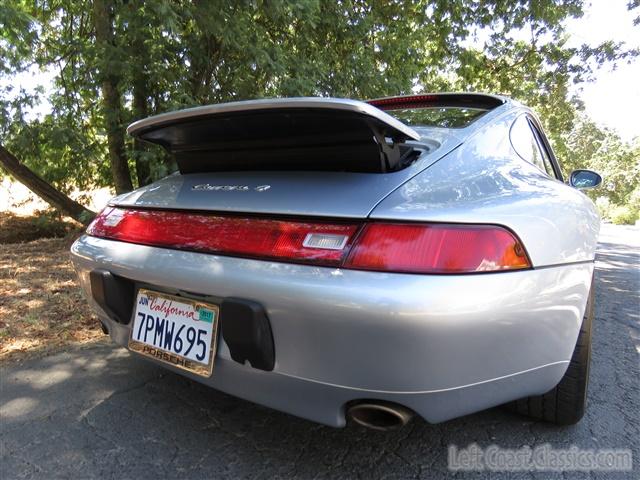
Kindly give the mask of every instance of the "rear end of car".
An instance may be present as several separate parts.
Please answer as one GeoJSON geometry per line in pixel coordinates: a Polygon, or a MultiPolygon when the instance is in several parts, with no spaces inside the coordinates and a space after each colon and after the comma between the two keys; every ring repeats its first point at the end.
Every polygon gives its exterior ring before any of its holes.
{"type": "MultiPolygon", "coordinates": [[[[82,285],[112,340],[137,354],[221,391],[328,425],[344,426],[346,411],[361,404],[415,412],[430,422],[438,422],[530,395],[544,393],[558,383],[568,366],[580,325],[591,266],[587,264],[568,269],[534,268],[526,243],[508,225],[490,222],[422,221],[403,211],[382,219],[377,213],[385,200],[460,146],[464,139],[449,129],[416,130],[366,103],[330,99],[293,99],[236,103],[163,115],[133,124],[129,133],[164,146],[174,157],[181,171],[149,186],[115,198],[72,247],[72,259],[82,285]]],[[[490,96],[420,99],[461,109],[451,122],[469,122],[499,114],[506,100],[490,96]]],[[[393,105],[404,111],[414,104],[407,102],[393,105]]]]}

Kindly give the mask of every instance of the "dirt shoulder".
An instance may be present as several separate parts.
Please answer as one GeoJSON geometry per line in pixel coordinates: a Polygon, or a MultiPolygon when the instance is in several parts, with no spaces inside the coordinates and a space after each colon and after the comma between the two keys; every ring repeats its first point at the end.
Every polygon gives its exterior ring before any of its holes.
{"type": "Polygon", "coordinates": [[[0,244],[15,244],[27,242],[43,238],[60,238],[72,236],[81,230],[80,224],[59,215],[50,210],[44,210],[42,211],[35,211],[29,215],[22,215],[7,211],[0,211],[0,244]]]}
{"type": "Polygon", "coordinates": [[[70,237],[62,238],[46,238],[23,243],[0,244],[0,361],[17,360],[50,353],[72,345],[88,343],[103,337],[98,321],[81,292],[69,259],[70,237]]]}

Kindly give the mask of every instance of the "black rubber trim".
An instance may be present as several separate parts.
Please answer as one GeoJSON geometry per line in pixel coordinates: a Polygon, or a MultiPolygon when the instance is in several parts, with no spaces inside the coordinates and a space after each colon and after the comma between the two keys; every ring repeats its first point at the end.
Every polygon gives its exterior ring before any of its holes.
{"type": "Polygon", "coordinates": [[[269,320],[262,305],[253,301],[231,297],[223,300],[220,309],[221,330],[224,340],[229,348],[232,359],[237,362],[243,364],[248,361],[253,368],[269,371],[273,370],[275,363],[275,350],[272,332],[269,320]]]}
{"type": "Polygon", "coordinates": [[[134,300],[134,283],[130,280],[114,275],[110,271],[101,269],[94,269],[90,274],[91,293],[93,298],[98,304],[109,316],[112,319],[119,323],[127,325],[130,322],[134,300]]]}
{"type": "Polygon", "coordinates": [[[569,266],[573,266],[585,264],[595,264],[595,259],[590,260],[582,260],[570,262],[554,264],[545,265],[537,266],[532,267],[533,270],[540,270],[554,268],[564,267],[569,266]]]}

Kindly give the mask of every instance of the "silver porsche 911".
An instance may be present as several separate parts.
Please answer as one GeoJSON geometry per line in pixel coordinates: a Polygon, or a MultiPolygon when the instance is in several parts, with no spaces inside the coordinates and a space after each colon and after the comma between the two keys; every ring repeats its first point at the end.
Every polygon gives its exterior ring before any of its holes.
{"type": "Polygon", "coordinates": [[[590,357],[594,260],[600,221],[593,204],[579,189],[597,186],[602,180],[594,171],[578,170],[569,175],[568,184],[535,115],[523,105],[502,96],[475,94],[431,94],[360,101],[325,98],[288,98],[227,103],[167,113],[136,122],[127,130],[134,137],[163,146],[176,161],[180,171],[155,183],[113,199],[71,248],[72,259],[83,287],[96,310],[105,332],[117,343],[158,364],[227,393],[327,425],[343,427],[348,419],[379,430],[399,427],[415,414],[435,423],[502,404],[539,419],[562,424],[576,423],[584,414],[590,357]]]}

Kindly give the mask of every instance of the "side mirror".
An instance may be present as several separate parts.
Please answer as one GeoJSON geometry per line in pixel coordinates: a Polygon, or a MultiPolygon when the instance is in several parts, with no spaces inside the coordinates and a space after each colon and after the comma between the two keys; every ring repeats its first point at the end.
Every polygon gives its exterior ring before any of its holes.
{"type": "Polygon", "coordinates": [[[579,169],[580,170],[575,170],[570,174],[569,181],[569,185],[575,188],[580,190],[594,188],[598,186],[602,183],[602,177],[597,173],[591,170],[579,169]]]}

